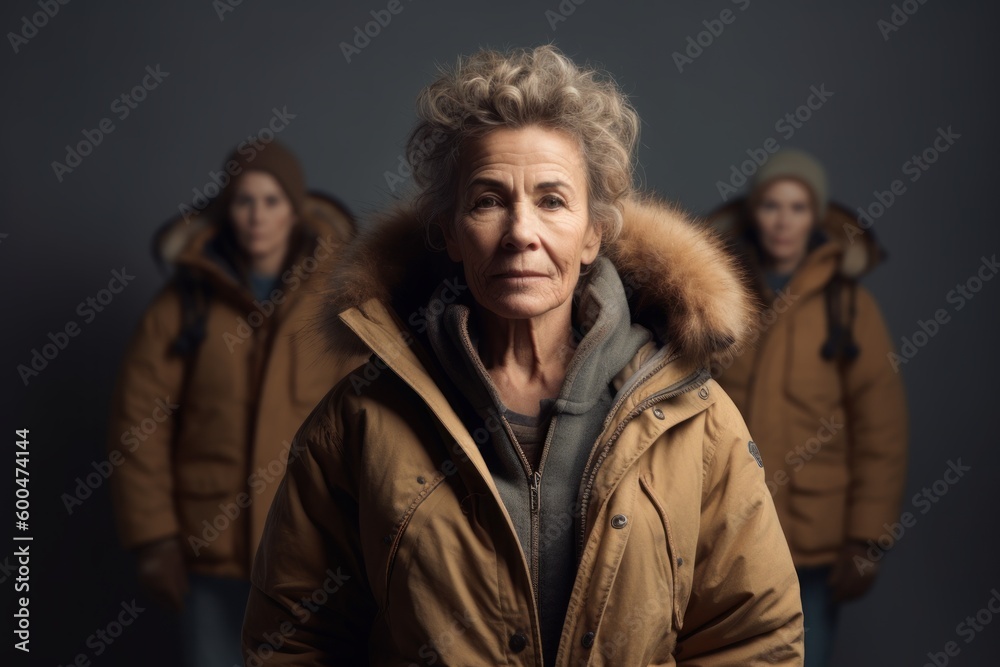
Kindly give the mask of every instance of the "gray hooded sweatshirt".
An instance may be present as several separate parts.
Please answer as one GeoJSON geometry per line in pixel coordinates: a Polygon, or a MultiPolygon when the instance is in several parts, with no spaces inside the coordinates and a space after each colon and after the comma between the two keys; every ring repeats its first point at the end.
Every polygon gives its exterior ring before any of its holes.
{"type": "MultiPolygon", "coordinates": [[[[611,381],[653,335],[648,329],[632,322],[624,287],[612,262],[600,255],[587,273],[581,276],[573,296],[573,329],[578,345],[568,364],[566,376],[558,397],[551,406],[551,419],[538,467],[530,474],[517,449],[506,417],[507,409],[478,354],[479,335],[471,292],[443,308],[428,307],[427,337],[435,356],[454,385],[449,393],[471,434],[486,426],[490,432],[489,446],[482,446],[483,454],[508,513],[514,524],[531,573],[540,619],[544,664],[553,665],[579,560],[576,545],[580,542],[579,499],[584,468],[617,394],[611,381]]],[[[431,304],[443,302],[435,292],[431,304]]]]}

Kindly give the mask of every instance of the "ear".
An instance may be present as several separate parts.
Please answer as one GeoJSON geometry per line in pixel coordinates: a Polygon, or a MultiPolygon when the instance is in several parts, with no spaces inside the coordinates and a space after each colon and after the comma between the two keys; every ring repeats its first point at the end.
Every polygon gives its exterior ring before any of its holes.
{"type": "Polygon", "coordinates": [[[599,223],[588,224],[588,228],[585,233],[583,251],[581,257],[581,263],[588,265],[594,262],[600,249],[602,236],[602,227],[599,223]]]}

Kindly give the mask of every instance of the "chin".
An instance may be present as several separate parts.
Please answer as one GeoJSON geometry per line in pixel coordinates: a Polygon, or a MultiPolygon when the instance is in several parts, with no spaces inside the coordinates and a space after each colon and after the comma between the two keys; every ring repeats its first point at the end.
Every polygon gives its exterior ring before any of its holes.
{"type": "Polygon", "coordinates": [[[256,243],[258,244],[251,244],[248,249],[248,253],[253,259],[265,258],[271,255],[274,249],[271,244],[256,243]]]}
{"type": "Polygon", "coordinates": [[[512,294],[486,300],[486,303],[480,301],[480,305],[499,317],[507,319],[529,319],[543,315],[557,308],[562,304],[557,302],[553,299],[530,294],[512,294]]]}
{"type": "Polygon", "coordinates": [[[783,246],[778,248],[765,246],[765,250],[770,258],[775,261],[781,262],[790,260],[793,255],[783,246]]]}

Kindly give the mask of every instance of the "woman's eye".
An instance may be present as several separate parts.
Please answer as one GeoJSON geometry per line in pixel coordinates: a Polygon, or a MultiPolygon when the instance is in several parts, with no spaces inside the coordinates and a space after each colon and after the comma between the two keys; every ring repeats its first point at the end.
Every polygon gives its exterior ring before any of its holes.
{"type": "Polygon", "coordinates": [[[494,197],[490,196],[486,196],[481,198],[477,200],[475,204],[475,208],[479,209],[488,208],[493,208],[499,205],[498,200],[494,197]]]}
{"type": "Polygon", "coordinates": [[[562,200],[559,197],[552,195],[543,198],[542,203],[543,207],[550,209],[561,207],[563,204],[562,200]]]}

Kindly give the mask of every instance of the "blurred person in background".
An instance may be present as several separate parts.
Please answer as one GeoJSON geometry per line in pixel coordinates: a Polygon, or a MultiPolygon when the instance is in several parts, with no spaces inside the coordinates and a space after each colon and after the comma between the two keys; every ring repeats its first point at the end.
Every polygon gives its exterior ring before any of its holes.
{"type": "Polygon", "coordinates": [[[753,289],[764,306],[751,347],[716,363],[713,373],[741,411],[763,458],[769,486],[798,572],[806,630],[806,666],[829,665],[840,603],[860,598],[870,589],[880,569],[881,551],[870,552],[899,514],[906,474],[908,423],[902,379],[888,358],[894,346],[874,297],[857,280],[885,257],[871,230],[864,228],[849,210],[829,201],[825,171],[813,157],[799,150],[787,149],[774,154],[758,171],[748,196],[725,205],[710,215],[708,220],[727,235],[753,289]]]}
{"type": "Polygon", "coordinates": [[[752,300],[722,242],[674,206],[634,191],[634,161],[640,118],[610,76],[575,64],[552,45],[504,52],[485,50],[467,56],[419,93],[417,125],[407,148],[419,196],[384,215],[348,250],[333,281],[324,326],[335,348],[373,355],[366,370],[341,381],[308,418],[298,435],[307,450],[291,464],[270,512],[254,567],[244,629],[246,665],[694,665],[802,665],[802,613],[794,568],[744,422],[732,401],[711,377],[707,364],[749,334],[752,300]]]}
{"type": "Polygon", "coordinates": [[[173,266],[173,276],[148,306],[125,351],[112,402],[109,439],[110,460],[121,462],[111,479],[114,508],[121,540],[136,556],[140,584],[155,601],[180,613],[181,647],[185,665],[218,667],[241,663],[239,642],[251,566],[268,509],[288,460],[301,452],[291,441],[300,423],[336,380],[364,359],[333,358],[303,332],[319,301],[317,288],[354,230],[350,214],[332,199],[308,192],[299,160],[279,143],[243,144],[229,156],[221,173],[230,175],[219,195],[202,210],[170,221],[157,233],[153,248],[161,262],[173,266]]]}

